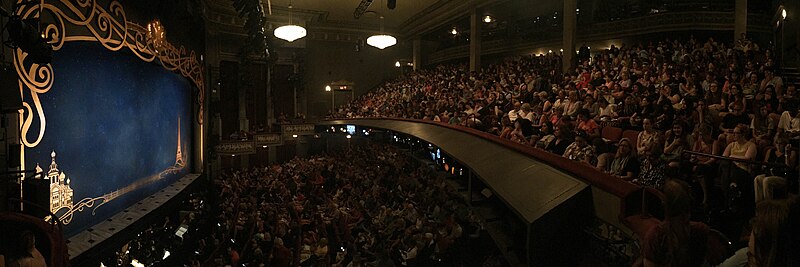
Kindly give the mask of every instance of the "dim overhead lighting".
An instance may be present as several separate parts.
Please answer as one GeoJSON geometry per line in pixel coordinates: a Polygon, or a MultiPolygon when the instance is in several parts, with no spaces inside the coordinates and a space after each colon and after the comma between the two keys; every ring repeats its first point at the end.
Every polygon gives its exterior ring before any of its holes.
{"type": "Polygon", "coordinates": [[[558,50],[563,53],[564,50],[562,49],[558,50]]]}
{"type": "Polygon", "coordinates": [[[291,42],[304,37],[307,35],[306,29],[300,26],[294,25],[285,25],[275,29],[274,32],[275,37],[291,42]]]}
{"type": "Polygon", "coordinates": [[[347,139],[351,139],[353,137],[349,134],[347,135],[346,136],[347,139]]]}
{"type": "Polygon", "coordinates": [[[326,85],[325,90],[325,91],[329,92],[333,90],[332,89],[330,85],[326,85]]]}
{"type": "Polygon", "coordinates": [[[552,53],[552,50],[548,50],[548,53],[552,53]]]}
{"type": "Polygon", "coordinates": [[[307,35],[306,29],[300,26],[292,24],[292,5],[290,1],[289,8],[289,25],[286,25],[276,28],[273,33],[274,33],[275,37],[291,42],[304,37],[307,35]]]}
{"type": "Polygon", "coordinates": [[[395,66],[395,67],[399,67],[397,68],[401,67],[401,65],[399,61],[396,61],[395,66]]]}
{"type": "Polygon", "coordinates": [[[488,15],[484,17],[483,21],[486,23],[491,23],[493,20],[491,16],[488,15]]]}
{"type": "Polygon", "coordinates": [[[263,145],[262,148],[268,148],[268,146],[267,145],[263,145]]]}
{"type": "Polygon", "coordinates": [[[379,49],[384,49],[391,46],[395,45],[397,42],[396,38],[390,35],[383,34],[384,17],[381,15],[380,20],[381,29],[380,34],[371,36],[367,40],[367,44],[371,46],[375,47],[379,49]]]}
{"type": "Polygon", "coordinates": [[[396,45],[397,41],[395,37],[388,35],[382,34],[380,35],[374,35],[368,38],[367,40],[367,44],[368,44],[379,49],[384,49],[391,46],[396,45]]]}
{"type": "Polygon", "coordinates": [[[294,138],[297,138],[299,136],[295,134],[291,136],[294,138]]]}
{"type": "Polygon", "coordinates": [[[450,33],[453,35],[457,35],[458,33],[457,29],[455,28],[453,28],[450,33]]]}

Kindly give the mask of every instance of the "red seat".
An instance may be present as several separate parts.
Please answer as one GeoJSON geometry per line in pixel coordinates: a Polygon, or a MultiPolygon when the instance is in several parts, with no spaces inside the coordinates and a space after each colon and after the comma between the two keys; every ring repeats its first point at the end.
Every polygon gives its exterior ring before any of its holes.
{"type": "Polygon", "coordinates": [[[636,214],[623,218],[623,224],[627,226],[634,234],[638,239],[642,240],[647,232],[653,227],[659,224],[662,221],[652,216],[643,215],[639,214],[636,214]]]}
{"type": "Polygon", "coordinates": [[[605,139],[606,141],[615,142],[621,139],[623,134],[623,130],[620,128],[611,126],[607,126],[602,129],[601,133],[601,137],[605,139]]]}
{"type": "Polygon", "coordinates": [[[660,191],[650,188],[642,188],[624,198],[620,218],[624,225],[628,227],[633,232],[635,236],[641,240],[651,228],[661,222],[663,215],[663,208],[662,204],[663,199],[663,195],[660,191]]]}
{"type": "Polygon", "coordinates": [[[631,142],[631,143],[634,147],[638,142],[638,139],[639,131],[631,130],[626,130],[622,133],[622,137],[624,138],[628,138],[631,142]]]}

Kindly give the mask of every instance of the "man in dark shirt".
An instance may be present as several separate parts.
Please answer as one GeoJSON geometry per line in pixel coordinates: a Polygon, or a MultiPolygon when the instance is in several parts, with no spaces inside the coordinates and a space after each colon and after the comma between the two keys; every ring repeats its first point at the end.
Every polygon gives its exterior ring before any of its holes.
{"type": "Polygon", "coordinates": [[[744,108],[738,104],[734,104],[733,108],[733,112],[729,113],[723,117],[723,121],[720,127],[723,132],[729,132],[733,130],[737,125],[742,124],[750,126],[751,120],[750,116],[744,113],[744,108]]]}

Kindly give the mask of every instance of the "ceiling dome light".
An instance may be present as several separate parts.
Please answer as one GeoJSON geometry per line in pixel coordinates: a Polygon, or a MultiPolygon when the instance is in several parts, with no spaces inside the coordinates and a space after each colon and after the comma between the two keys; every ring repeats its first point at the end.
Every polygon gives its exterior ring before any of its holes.
{"type": "Polygon", "coordinates": [[[304,37],[307,35],[306,29],[300,26],[294,25],[285,25],[275,29],[274,32],[275,37],[291,42],[304,37]]]}
{"type": "Polygon", "coordinates": [[[453,35],[457,35],[458,33],[457,29],[455,28],[453,28],[450,33],[453,35]]]}
{"type": "Polygon", "coordinates": [[[491,23],[493,20],[491,16],[487,15],[488,16],[485,16],[483,20],[484,20],[485,23],[491,23]]]}
{"type": "Polygon", "coordinates": [[[391,46],[395,45],[397,42],[396,38],[390,35],[380,34],[382,35],[374,35],[368,38],[367,40],[367,44],[368,44],[379,49],[384,49],[391,46]]]}
{"type": "Polygon", "coordinates": [[[384,34],[384,18],[382,15],[380,18],[380,34],[371,36],[366,40],[368,45],[381,49],[395,45],[397,42],[396,38],[390,35],[384,34]]]}
{"type": "Polygon", "coordinates": [[[300,26],[292,24],[292,5],[290,1],[289,8],[289,25],[282,26],[277,28],[273,31],[274,36],[280,39],[287,40],[285,41],[291,42],[304,37],[307,35],[306,29],[300,26]]]}

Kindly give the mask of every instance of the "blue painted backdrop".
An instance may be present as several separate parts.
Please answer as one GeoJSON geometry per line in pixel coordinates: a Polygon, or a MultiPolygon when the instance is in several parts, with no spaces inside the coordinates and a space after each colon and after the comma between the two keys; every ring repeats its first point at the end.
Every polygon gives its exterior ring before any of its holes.
{"type": "MultiPolygon", "coordinates": [[[[75,213],[73,221],[65,227],[65,235],[69,237],[105,219],[170,184],[190,170],[192,124],[193,120],[191,99],[193,87],[189,81],[178,74],[166,70],[158,63],[146,63],[128,51],[112,52],[95,43],[89,42],[68,42],[60,50],[55,52],[52,64],[54,71],[54,84],[49,92],[40,96],[47,123],[44,138],[37,147],[25,149],[26,169],[33,169],[38,163],[46,174],[50,166],[52,150],[57,153],[56,160],[59,168],[71,181],[75,204],[85,197],[96,197],[124,187],[142,178],[157,174],[175,164],[179,122],[180,117],[182,153],[187,165],[180,173],[168,176],[164,179],[126,194],[103,205],[93,215],[91,208],[75,213]]],[[[29,132],[39,132],[35,125],[29,132]]]]}

